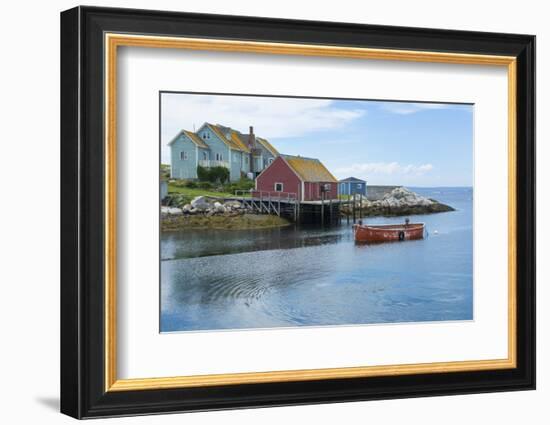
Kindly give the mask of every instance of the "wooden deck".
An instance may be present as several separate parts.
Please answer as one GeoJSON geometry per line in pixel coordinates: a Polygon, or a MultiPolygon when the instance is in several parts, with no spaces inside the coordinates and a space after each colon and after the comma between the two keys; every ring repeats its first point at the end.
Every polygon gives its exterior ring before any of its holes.
{"type": "MultiPolygon", "coordinates": [[[[250,196],[249,192],[241,191],[237,191],[235,196],[224,198],[224,202],[231,201],[236,201],[258,213],[263,214],[272,214],[289,219],[296,223],[304,224],[309,223],[335,224],[340,222],[342,217],[341,210],[342,206],[350,206],[352,211],[352,219],[355,224],[357,214],[356,210],[361,216],[360,209],[355,206],[361,202],[364,197],[359,197],[348,199],[332,199],[313,201],[299,201],[294,193],[286,193],[282,192],[277,196],[270,192],[264,193],[256,191],[256,194],[261,196],[250,196]]],[[[351,219],[348,214],[347,218],[348,224],[351,219]]]]}

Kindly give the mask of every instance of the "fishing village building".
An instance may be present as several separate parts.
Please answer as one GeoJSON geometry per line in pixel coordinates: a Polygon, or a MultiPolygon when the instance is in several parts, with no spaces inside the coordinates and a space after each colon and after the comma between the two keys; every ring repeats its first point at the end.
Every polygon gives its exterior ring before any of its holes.
{"type": "Polygon", "coordinates": [[[264,193],[270,196],[275,196],[285,194],[295,194],[297,200],[301,202],[306,201],[333,200],[338,198],[338,181],[322,163],[318,159],[287,155],[279,155],[258,176],[256,180],[256,194],[264,193]]]}
{"type": "Polygon", "coordinates": [[[356,194],[366,196],[367,194],[367,186],[366,181],[353,177],[348,177],[348,178],[340,180],[338,184],[338,193],[341,195],[351,195],[356,194]]]}
{"type": "Polygon", "coordinates": [[[201,166],[206,168],[220,166],[227,168],[230,172],[230,181],[238,181],[243,175],[253,179],[272,163],[279,154],[277,150],[265,139],[255,136],[252,125],[248,134],[244,134],[231,128],[216,124],[204,123],[195,133],[184,129],[168,143],[171,153],[171,160],[170,177],[174,179],[197,179],[197,167],[201,166]]]}

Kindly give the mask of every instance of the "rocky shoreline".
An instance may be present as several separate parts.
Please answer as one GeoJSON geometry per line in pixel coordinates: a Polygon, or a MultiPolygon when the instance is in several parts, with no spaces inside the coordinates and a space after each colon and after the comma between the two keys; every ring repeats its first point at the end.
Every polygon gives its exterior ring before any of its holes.
{"type": "MultiPolygon", "coordinates": [[[[398,216],[428,214],[444,212],[454,211],[455,209],[436,200],[424,197],[403,187],[397,187],[385,195],[380,200],[372,201],[363,198],[362,202],[357,201],[356,206],[356,213],[359,208],[362,216],[398,216]]],[[[345,207],[341,209],[344,215],[349,215],[353,214],[352,207],[345,207]]]]}
{"type": "MultiPolygon", "coordinates": [[[[249,207],[236,200],[221,202],[216,198],[204,196],[197,196],[190,202],[180,207],[166,206],[161,206],[161,231],[175,231],[185,229],[242,229],[278,227],[290,224],[288,220],[274,215],[258,214],[249,207]]],[[[424,197],[403,187],[397,187],[378,200],[372,201],[365,198],[356,201],[355,208],[356,214],[366,217],[381,216],[399,216],[427,214],[454,211],[454,208],[429,198],[424,197]]],[[[350,204],[341,207],[341,214],[345,217],[353,214],[353,208],[350,204]]]]}
{"type": "Polygon", "coordinates": [[[285,226],[290,224],[289,220],[276,216],[255,214],[250,208],[245,206],[240,201],[229,201],[222,203],[218,199],[202,196],[198,196],[189,203],[180,207],[161,206],[161,231],[176,231],[186,229],[253,229],[285,226]]]}
{"type": "Polygon", "coordinates": [[[252,210],[244,205],[240,202],[235,200],[229,201],[222,203],[218,199],[205,196],[196,196],[191,202],[180,207],[170,206],[161,206],[161,218],[173,216],[190,215],[201,215],[208,216],[221,215],[234,216],[252,212],[252,210]]]}

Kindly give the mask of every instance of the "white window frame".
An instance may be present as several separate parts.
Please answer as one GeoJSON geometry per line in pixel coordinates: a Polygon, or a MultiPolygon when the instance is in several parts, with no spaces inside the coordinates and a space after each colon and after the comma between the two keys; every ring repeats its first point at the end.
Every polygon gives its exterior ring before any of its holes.
{"type": "Polygon", "coordinates": [[[181,151],[180,154],[180,160],[188,160],[188,155],[187,151],[181,151]]]}
{"type": "Polygon", "coordinates": [[[284,190],[284,183],[280,182],[275,182],[274,185],[274,191],[277,192],[283,192],[284,190]],[[282,190],[277,190],[277,186],[280,185],[281,189],[282,190]]]}
{"type": "Polygon", "coordinates": [[[270,157],[268,160],[268,165],[271,165],[273,163],[274,159],[275,158],[270,157]]]}

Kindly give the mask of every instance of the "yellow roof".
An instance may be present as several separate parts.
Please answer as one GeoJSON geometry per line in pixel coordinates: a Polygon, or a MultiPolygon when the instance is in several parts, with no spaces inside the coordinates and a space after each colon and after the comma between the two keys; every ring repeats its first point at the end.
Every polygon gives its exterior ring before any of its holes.
{"type": "Polygon", "coordinates": [[[250,154],[250,150],[246,142],[242,139],[240,134],[238,134],[235,130],[231,130],[231,138],[234,143],[243,151],[250,154]]]}
{"type": "Polygon", "coordinates": [[[207,123],[207,124],[214,133],[227,145],[232,149],[238,150],[241,151],[243,150],[234,140],[226,138],[223,129],[218,126],[219,125],[214,125],[207,123]]]}
{"type": "Polygon", "coordinates": [[[262,138],[256,137],[256,140],[267,150],[274,156],[278,156],[280,154],[279,153],[267,140],[262,138]]]}
{"type": "Polygon", "coordinates": [[[282,155],[281,156],[300,177],[303,181],[310,182],[332,182],[337,183],[338,181],[318,159],[307,158],[298,156],[282,155]]]}
{"type": "MultiPolygon", "coordinates": [[[[209,123],[205,123],[229,148],[247,153],[252,153],[248,145],[247,135],[241,133],[228,127],[225,127],[218,124],[214,125],[209,123]],[[229,138],[225,137],[229,132],[229,138]]],[[[198,146],[205,149],[209,149],[209,146],[195,133],[183,129],[169,144],[172,144],[180,134],[184,134],[198,146]]],[[[274,156],[278,156],[279,154],[277,150],[265,139],[256,137],[256,141],[259,143],[274,156]]]]}
{"type": "Polygon", "coordinates": [[[206,143],[199,138],[196,134],[186,130],[182,130],[167,144],[169,145],[173,144],[182,134],[186,135],[189,139],[199,147],[206,149],[209,149],[209,146],[205,144],[206,143]]]}
{"type": "Polygon", "coordinates": [[[205,144],[203,140],[194,133],[191,132],[186,130],[182,130],[182,132],[198,146],[202,148],[209,149],[208,145],[205,144]]]}

